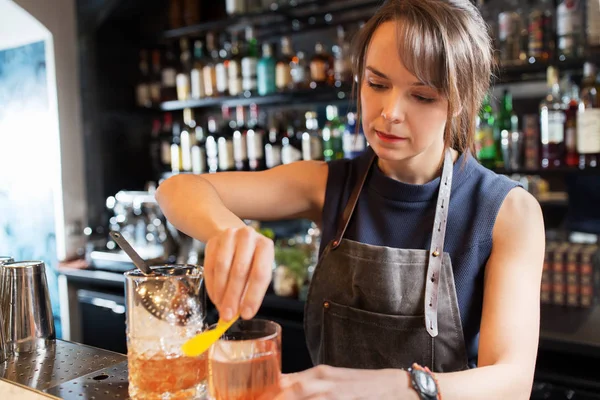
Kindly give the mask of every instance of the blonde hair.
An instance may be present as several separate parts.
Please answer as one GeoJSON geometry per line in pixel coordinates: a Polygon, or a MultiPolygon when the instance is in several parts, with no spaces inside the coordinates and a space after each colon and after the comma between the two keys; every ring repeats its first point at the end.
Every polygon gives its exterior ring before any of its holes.
{"type": "Polygon", "coordinates": [[[490,81],[494,67],[493,48],[487,26],[477,8],[468,0],[387,0],[357,34],[353,42],[353,71],[358,80],[355,86],[358,102],[357,108],[359,117],[361,113],[360,100],[362,81],[364,77],[367,49],[374,33],[381,24],[391,21],[399,21],[397,31],[399,47],[398,52],[403,65],[423,83],[437,89],[441,95],[448,99],[448,118],[444,134],[444,144],[462,153],[469,151],[474,154],[476,119],[483,100],[490,87],[490,81]]]}

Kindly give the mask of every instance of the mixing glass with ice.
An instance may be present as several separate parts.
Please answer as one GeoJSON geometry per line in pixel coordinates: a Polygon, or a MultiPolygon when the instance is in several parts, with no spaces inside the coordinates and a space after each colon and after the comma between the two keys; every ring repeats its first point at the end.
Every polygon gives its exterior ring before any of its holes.
{"type": "Polygon", "coordinates": [[[169,265],[152,268],[153,273],[150,277],[137,270],[126,272],[127,326],[127,336],[129,383],[129,393],[132,399],[154,400],[171,399],[203,399],[206,393],[207,361],[206,354],[195,357],[185,357],[180,348],[184,342],[205,329],[206,305],[206,297],[203,281],[203,269],[197,266],[187,265],[169,265]],[[148,280],[160,280],[163,285],[155,285],[164,289],[150,295],[168,297],[163,299],[153,298],[154,303],[161,305],[164,318],[157,318],[157,313],[147,308],[147,297],[148,280]]]}

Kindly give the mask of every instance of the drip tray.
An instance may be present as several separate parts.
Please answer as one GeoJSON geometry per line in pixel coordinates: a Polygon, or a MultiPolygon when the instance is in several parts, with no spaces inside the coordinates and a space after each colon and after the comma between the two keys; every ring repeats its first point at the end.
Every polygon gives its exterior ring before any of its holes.
{"type": "Polygon", "coordinates": [[[0,378],[43,392],[65,399],[127,399],[128,382],[127,365],[127,357],[121,354],[88,346],[60,340],[50,342],[44,349],[28,353],[22,353],[13,355],[0,365],[0,378]]]}

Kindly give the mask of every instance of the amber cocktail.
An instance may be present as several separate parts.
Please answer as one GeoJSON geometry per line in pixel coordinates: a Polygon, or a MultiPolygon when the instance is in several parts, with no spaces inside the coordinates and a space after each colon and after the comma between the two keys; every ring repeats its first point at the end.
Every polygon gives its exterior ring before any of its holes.
{"type": "Polygon", "coordinates": [[[203,399],[206,395],[207,363],[207,354],[196,357],[185,357],[180,348],[184,342],[205,329],[206,303],[203,282],[203,271],[201,267],[185,265],[171,265],[162,267],[152,267],[157,276],[147,277],[137,270],[126,273],[127,316],[127,338],[129,381],[129,394],[132,399],[148,400],[203,399]],[[165,318],[159,318],[147,310],[142,301],[144,283],[149,279],[167,280],[167,285],[173,284],[177,287],[184,287],[186,296],[192,296],[194,301],[184,301],[188,297],[178,294],[166,290],[152,295],[169,297],[160,301],[165,318]]]}
{"type": "Polygon", "coordinates": [[[247,321],[239,320],[229,329],[223,337],[209,349],[209,389],[212,400],[271,400],[277,392],[281,373],[281,327],[275,322],[257,319],[247,321]]]}

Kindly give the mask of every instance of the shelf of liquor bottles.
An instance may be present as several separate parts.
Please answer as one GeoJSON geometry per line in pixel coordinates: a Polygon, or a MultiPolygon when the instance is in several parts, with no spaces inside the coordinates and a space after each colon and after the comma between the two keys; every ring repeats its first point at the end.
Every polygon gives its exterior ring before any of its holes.
{"type": "Polygon", "coordinates": [[[264,106],[276,105],[280,106],[285,105],[296,105],[300,104],[304,105],[329,104],[350,104],[352,101],[352,88],[347,84],[339,84],[338,87],[334,86],[320,86],[313,89],[307,88],[269,94],[260,96],[247,91],[238,96],[231,96],[213,97],[197,99],[166,101],[150,107],[164,111],[172,111],[183,110],[187,108],[199,109],[206,108],[216,108],[224,106],[234,107],[241,106],[249,106],[253,104],[264,106]]]}
{"type": "Polygon", "coordinates": [[[237,0],[225,2],[225,6],[215,19],[202,21],[200,16],[186,20],[198,23],[186,24],[185,19],[180,17],[181,13],[180,7],[172,4],[169,10],[169,29],[161,33],[160,39],[167,40],[190,36],[198,36],[210,31],[231,32],[240,31],[249,26],[259,28],[258,40],[267,40],[286,35],[297,33],[304,33],[331,28],[341,24],[357,23],[366,20],[382,2],[381,0],[300,0],[278,1],[266,0],[261,3],[251,0],[247,2],[237,0]]]}

